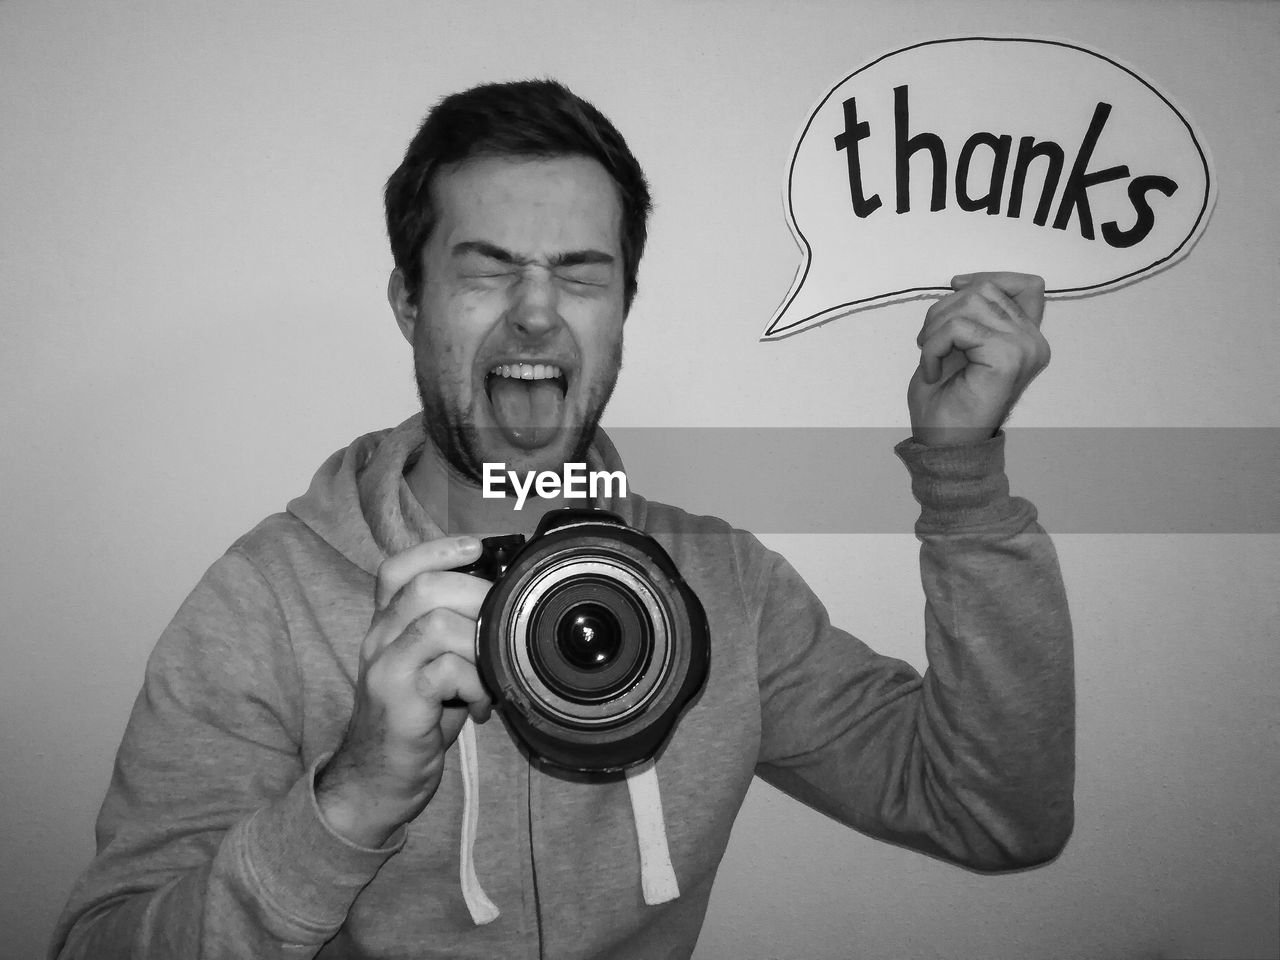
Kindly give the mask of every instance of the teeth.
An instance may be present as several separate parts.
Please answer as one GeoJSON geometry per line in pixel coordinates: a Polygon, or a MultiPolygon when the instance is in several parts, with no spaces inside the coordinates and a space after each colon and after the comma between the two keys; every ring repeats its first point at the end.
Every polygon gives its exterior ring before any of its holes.
{"type": "Polygon", "coordinates": [[[555,379],[562,377],[562,371],[558,366],[547,364],[538,364],[518,363],[496,365],[489,374],[508,378],[530,380],[555,379]]]}

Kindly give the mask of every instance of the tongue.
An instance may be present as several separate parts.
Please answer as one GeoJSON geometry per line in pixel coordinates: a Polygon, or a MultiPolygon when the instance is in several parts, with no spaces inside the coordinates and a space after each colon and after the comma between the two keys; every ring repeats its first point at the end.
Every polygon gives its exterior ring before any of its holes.
{"type": "Polygon", "coordinates": [[[489,393],[496,421],[504,436],[510,443],[523,449],[533,449],[544,446],[553,440],[560,425],[564,398],[559,383],[554,380],[525,380],[503,377],[494,377],[489,393]]]}

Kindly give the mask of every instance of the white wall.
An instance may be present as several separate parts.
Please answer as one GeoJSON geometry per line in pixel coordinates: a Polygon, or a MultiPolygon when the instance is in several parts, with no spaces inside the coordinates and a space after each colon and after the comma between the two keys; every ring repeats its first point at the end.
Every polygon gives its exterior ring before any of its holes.
{"type": "MultiPolygon", "coordinates": [[[[1052,304],[1046,324],[1055,358],[1018,410],[1021,426],[1278,427],[1280,204],[1277,177],[1280,5],[1230,2],[648,3],[89,3],[13,0],[0,5],[0,531],[3,541],[0,701],[0,957],[37,956],[73,880],[92,854],[92,822],[150,645],[198,575],[236,536],[303,488],[321,458],[359,433],[397,422],[414,408],[409,357],[382,299],[388,267],[378,193],[422,114],[439,95],[482,80],[554,74],[597,103],[623,130],[651,176],[658,204],[622,379],[607,422],[617,426],[901,426],[921,304],[890,306],[772,345],[756,341],[790,282],[797,256],[779,204],[784,161],[803,115],[827,86],[873,56],[914,41],[975,30],[1061,37],[1103,49],[1154,77],[1198,121],[1218,162],[1221,196],[1207,234],[1182,266],[1102,298],[1052,304]]],[[[1274,534],[1123,535],[1092,532],[1057,537],[1078,631],[1080,725],[1077,834],[1060,860],[1034,872],[986,878],[859,837],[763,786],[754,787],[736,827],[696,957],[1274,957],[1279,945],[1280,652],[1277,648],[1279,540],[1274,534]]],[[[840,621],[880,648],[923,664],[914,540],[908,534],[770,537],[810,578],[840,621]]],[[[665,488],[659,474],[650,491],[695,500],[709,491],[665,488]]]]}

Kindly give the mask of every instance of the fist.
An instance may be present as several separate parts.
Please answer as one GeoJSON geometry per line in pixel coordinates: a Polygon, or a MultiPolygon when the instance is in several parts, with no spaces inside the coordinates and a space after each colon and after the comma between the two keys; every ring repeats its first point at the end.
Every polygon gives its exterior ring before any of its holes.
{"type": "Polygon", "coordinates": [[[316,781],[316,800],[329,825],[340,834],[365,846],[378,847],[401,825],[417,816],[439,787],[445,753],[457,737],[468,715],[479,723],[488,720],[492,706],[474,666],[475,619],[490,585],[483,580],[450,570],[476,559],[481,545],[473,538],[442,538],[416,546],[385,561],[377,573],[374,616],[361,646],[354,707],[343,741],[316,781]]]}
{"type": "Polygon", "coordinates": [[[908,403],[914,439],[932,445],[982,442],[995,434],[1028,384],[1050,360],[1050,348],[1040,329],[1044,306],[1044,280],[1038,276],[1014,273],[978,273],[954,277],[951,283],[954,292],[930,306],[917,340],[921,352],[919,363],[908,388],[908,403]]]}

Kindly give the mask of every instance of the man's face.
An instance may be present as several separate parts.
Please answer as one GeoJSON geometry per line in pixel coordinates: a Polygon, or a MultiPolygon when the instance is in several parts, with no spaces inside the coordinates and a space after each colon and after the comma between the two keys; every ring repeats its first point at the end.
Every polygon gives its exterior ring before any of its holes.
{"type": "MultiPolygon", "coordinates": [[[[613,388],[621,362],[624,309],[620,202],[615,184],[598,161],[572,156],[549,159],[477,158],[440,171],[431,185],[439,219],[422,251],[423,285],[418,304],[399,298],[413,319],[409,330],[400,306],[395,311],[414,347],[415,371],[428,434],[453,468],[477,482],[485,462],[504,462],[509,470],[560,470],[564,463],[581,461],[613,388]]],[[[393,275],[392,302],[396,307],[396,281],[393,275]]]]}

